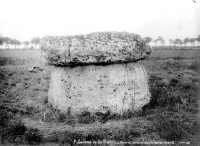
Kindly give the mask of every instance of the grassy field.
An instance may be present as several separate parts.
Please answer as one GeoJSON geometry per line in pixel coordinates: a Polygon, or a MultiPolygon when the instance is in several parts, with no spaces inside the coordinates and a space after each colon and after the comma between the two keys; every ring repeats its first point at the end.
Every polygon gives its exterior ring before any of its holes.
{"type": "Polygon", "coordinates": [[[176,49],[177,50],[165,49],[166,50],[160,49],[153,49],[151,54],[150,58],[163,59],[165,59],[177,57],[183,59],[189,59],[200,58],[200,50],[199,52],[200,47],[199,49],[191,49],[185,50],[187,49],[182,50],[176,49]]]}
{"type": "Polygon", "coordinates": [[[28,58],[35,59],[40,59],[40,56],[41,54],[39,49],[33,50],[28,50],[22,49],[24,50],[20,49],[12,49],[8,50],[2,49],[0,51],[0,57],[6,57],[19,58],[28,59],[26,58],[30,59],[28,58]]]}
{"type": "Polygon", "coordinates": [[[90,115],[90,113],[83,113],[76,117],[66,114],[61,113],[59,110],[55,109],[48,103],[47,94],[49,86],[51,67],[44,65],[40,58],[40,50],[0,50],[0,104],[0,125],[1,141],[22,144],[32,144],[44,142],[53,142],[62,144],[71,142],[75,139],[86,140],[100,140],[129,141],[191,141],[199,129],[198,114],[198,107],[199,71],[200,67],[199,60],[200,50],[154,50],[148,59],[138,62],[144,65],[149,76],[149,84],[151,95],[151,102],[143,108],[143,110],[137,113],[127,113],[123,115],[114,115],[110,112],[103,115],[90,115]]]}

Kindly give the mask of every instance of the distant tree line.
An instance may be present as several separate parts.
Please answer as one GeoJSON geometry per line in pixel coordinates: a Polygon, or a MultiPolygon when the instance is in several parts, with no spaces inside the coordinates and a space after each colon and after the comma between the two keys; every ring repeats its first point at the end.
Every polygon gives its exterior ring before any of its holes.
{"type": "MultiPolygon", "coordinates": [[[[0,36],[0,46],[3,45],[5,45],[7,50],[8,48],[9,50],[9,45],[14,45],[16,50],[16,47],[23,44],[26,48],[27,50],[28,48],[28,47],[31,43],[32,46],[30,46],[29,49],[33,49],[37,47],[37,46],[40,42],[40,38],[39,37],[35,37],[33,38],[29,41],[20,42],[19,40],[10,38],[8,37],[4,37],[0,36]]],[[[190,46],[195,46],[195,42],[197,42],[197,45],[200,46],[200,35],[199,35],[195,38],[189,38],[187,37],[182,40],[178,38],[173,39],[169,39],[168,41],[170,46],[189,46],[190,43],[190,46]]],[[[165,46],[165,40],[162,38],[164,37],[158,36],[158,38],[154,39],[150,37],[146,37],[144,38],[147,43],[153,42],[155,45],[156,47],[158,43],[161,46],[165,46]]]]}
{"type": "MultiPolygon", "coordinates": [[[[199,43],[196,45],[200,46],[200,35],[199,35],[195,38],[189,38],[187,37],[182,40],[178,38],[174,39],[169,39],[168,41],[170,46],[188,46],[190,44],[191,46],[195,46],[195,42],[199,43]]],[[[157,46],[157,42],[158,44],[159,42],[160,46],[165,46],[165,39],[164,41],[163,37],[159,36],[158,38],[154,39],[150,37],[146,37],[144,38],[147,43],[153,42],[155,45],[156,46],[157,46]]]]}
{"type": "Polygon", "coordinates": [[[36,48],[39,43],[40,43],[40,39],[39,37],[35,37],[33,38],[29,41],[20,42],[19,40],[10,38],[8,37],[4,37],[0,36],[0,46],[5,45],[7,50],[8,48],[9,50],[10,45],[14,45],[16,50],[16,47],[23,44],[23,46],[24,44],[27,50],[28,48],[28,47],[31,43],[32,47],[31,45],[30,49],[32,49],[36,48]]]}

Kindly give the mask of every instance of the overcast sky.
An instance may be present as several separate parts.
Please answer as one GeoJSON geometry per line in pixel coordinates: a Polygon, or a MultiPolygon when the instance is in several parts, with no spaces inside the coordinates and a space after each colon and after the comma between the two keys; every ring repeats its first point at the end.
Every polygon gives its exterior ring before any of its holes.
{"type": "Polygon", "coordinates": [[[125,31],[140,34],[142,37],[149,36],[156,38],[161,35],[166,41],[170,38],[175,39],[173,38],[195,37],[200,34],[200,0],[195,0],[196,4],[193,0],[1,0],[0,5],[0,34],[4,36],[8,36],[22,41],[29,40],[33,37],[42,37],[46,35],[67,35],[84,34],[92,32],[107,31],[125,31]]]}

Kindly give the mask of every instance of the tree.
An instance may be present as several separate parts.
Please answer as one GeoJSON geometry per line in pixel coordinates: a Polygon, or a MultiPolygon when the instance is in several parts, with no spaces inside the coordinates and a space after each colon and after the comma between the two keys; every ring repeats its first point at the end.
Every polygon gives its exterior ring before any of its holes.
{"type": "Polygon", "coordinates": [[[3,45],[4,42],[2,37],[0,35],[0,45],[3,45]]]}
{"type": "Polygon", "coordinates": [[[28,49],[29,41],[26,41],[22,43],[26,46],[27,50],[28,49]]]}
{"type": "Polygon", "coordinates": [[[3,41],[3,42],[6,46],[7,49],[9,49],[9,43],[10,45],[12,41],[13,40],[8,37],[2,37],[3,41]]]}
{"type": "Polygon", "coordinates": [[[169,39],[169,43],[171,47],[172,46],[174,41],[173,39],[169,39]]]}
{"type": "Polygon", "coordinates": [[[34,43],[35,47],[36,49],[36,47],[40,42],[40,38],[38,37],[34,37],[36,38],[32,38],[30,42],[33,46],[34,43]]]}
{"type": "Polygon", "coordinates": [[[159,40],[155,39],[152,41],[155,43],[155,47],[156,45],[158,41],[159,40]]]}
{"type": "Polygon", "coordinates": [[[164,45],[165,45],[165,41],[164,40],[160,35],[157,39],[158,42],[160,42],[161,46],[164,45]]]}
{"type": "Polygon", "coordinates": [[[165,45],[165,40],[163,40],[165,39],[161,40],[161,43],[164,47],[165,45]]]}
{"type": "Polygon", "coordinates": [[[173,43],[175,44],[175,46],[179,45],[182,41],[180,40],[182,39],[176,38],[173,43]]]}
{"type": "Polygon", "coordinates": [[[16,46],[21,44],[21,42],[19,40],[13,39],[11,41],[12,46],[13,45],[15,45],[15,50],[16,48],[16,46]]]}
{"type": "Polygon", "coordinates": [[[183,45],[184,43],[186,47],[188,42],[189,42],[189,38],[187,37],[183,39],[183,45]]]}
{"type": "Polygon", "coordinates": [[[196,38],[189,38],[189,41],[193,47],[195,44],[194,45],[196,38]]]}
{"type": "Polygon", "coordinates": [[[146,43],[150,43],[152,40],[152,38],[150,37],[145,37],[144,39],[146,43]]]}
{"type": "Polygon", "coordinates": [[[181,47],[183,43],[183,42],[181,39],[178,43],[181,47]]]}
{"type": "Polygon", "coordinates": [[[200,35],[198,35],[196,39],[196,42],[197,40],[199,47],[200,45],[200,35]]]}

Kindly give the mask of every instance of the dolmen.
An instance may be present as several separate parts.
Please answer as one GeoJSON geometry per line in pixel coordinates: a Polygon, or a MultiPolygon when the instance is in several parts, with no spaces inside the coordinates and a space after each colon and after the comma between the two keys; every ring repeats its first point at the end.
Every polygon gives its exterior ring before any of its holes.
{"type": "Polygon", "coordinates": [[[150,96],[148,84],[148,77],[143,65],[139,64],[137,61],[145,59],[150,55],[151,51],[150,47],[139,35],[126,32],[98,32],[84,35],[66,36],[47,36],[42,39],[41,44],[41,49],[43,53],[43,57],[46,63],[46,64],[54,66],[51,73],[50,84],[48,95],[48,102],[52,104],[54,108],[56,108],[64,112],[74,115],[87,111],[93,114],[98,112],[105,113],[109,111],[114,114],[122,114],[129,111],[134,112],[139,110],[150,101],[150,96]]]}

